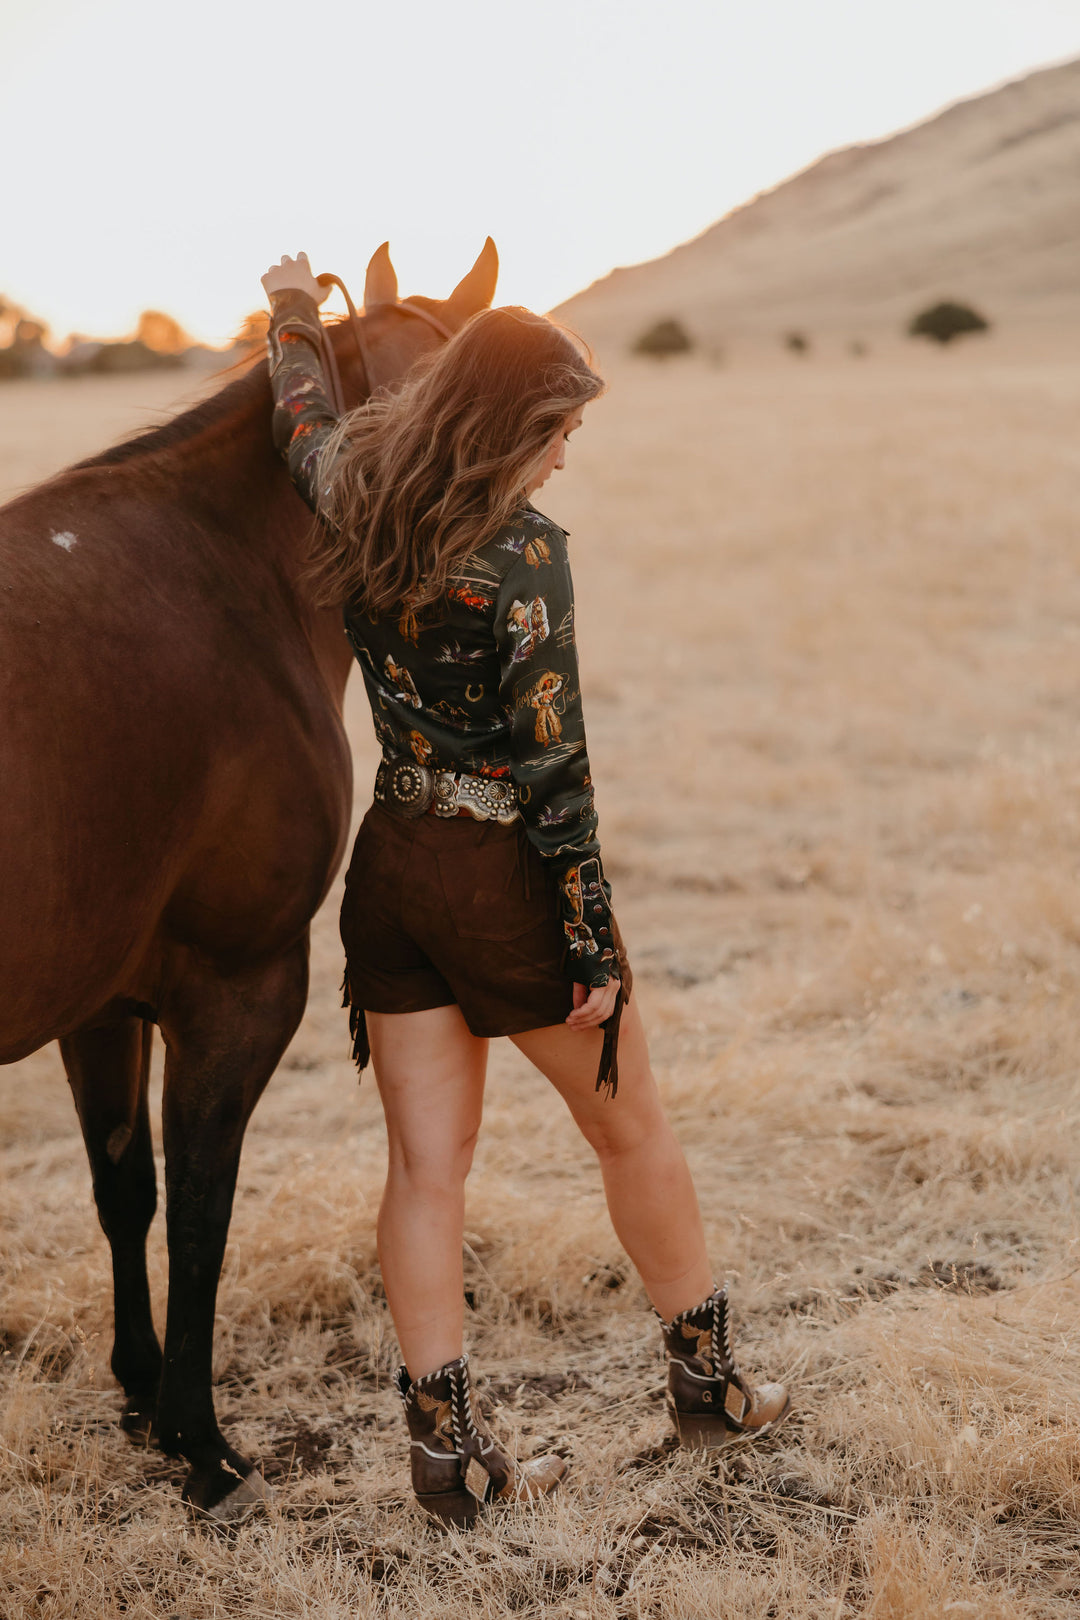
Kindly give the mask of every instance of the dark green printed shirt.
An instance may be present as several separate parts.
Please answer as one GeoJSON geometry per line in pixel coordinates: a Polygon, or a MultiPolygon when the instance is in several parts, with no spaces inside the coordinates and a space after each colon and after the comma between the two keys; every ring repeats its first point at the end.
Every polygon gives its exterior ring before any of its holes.
{"type": "MultiPolygon", "coordinates": [[[[560,891],[568,976],[588,985],[602,983],[616,970],[608,886],[603,878],[581,702],[575,639],[573,592],[565,532],[525,502],[511,521],[458,565],[441,600],[416,612],[405,602],[396,613],[373,620],[357,607],[346,606],[345,630],[361,668],[384,759],[409,756],[429,769],[514,781],[527,835],[546,860],[560,891]]],[[[299,491],[315,513],[319,511],[319,455],[336,420],[321,371],[318,310],[306,294],[290,292],[274,295],[270,339],[275,442],[299,491]]]]}

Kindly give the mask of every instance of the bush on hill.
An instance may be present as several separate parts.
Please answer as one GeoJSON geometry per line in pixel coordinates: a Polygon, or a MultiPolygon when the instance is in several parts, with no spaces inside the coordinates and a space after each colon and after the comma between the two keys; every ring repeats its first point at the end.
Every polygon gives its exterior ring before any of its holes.
{"type": "Polygon", "coordinates": [[[632,347],[632,352],[659,358],[690,351],[694,343],[678,319],[668,318],[657,322],[640,335],[632,347]]]}
{"type": "Polygon", "coordinates": [[[783,340],[785,346],[790,352],[803,357],[810,351],[810,340],[806,334],[797,330],[793,330],[786,333],[783,340]]]}
{"type": "Polygon", "coordinates": [[[907,335],[914,337],[924,337],[944,345],[961,335],[989,330],[990,323],[972,307],[952,301],[942,301],[923,310],[912,318],[907,329],[907,335]]]}

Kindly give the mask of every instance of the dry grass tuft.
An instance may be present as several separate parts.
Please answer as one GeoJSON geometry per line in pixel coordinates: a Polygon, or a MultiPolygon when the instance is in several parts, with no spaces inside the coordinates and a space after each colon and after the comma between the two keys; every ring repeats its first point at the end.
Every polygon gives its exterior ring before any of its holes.
{"type": "MultiPolygon", "coordinates": [[[[497,1050],[468,1216],[469,1335],[505,1432],[523,1451],[555,1445],[573,1464],[557,1499],[459,1538],[422,1523],[408,1499],[405,1441],[389,1380],[397,1356],[376,1272],[373,1227],[384,1154],[374,1087],[355,1088],[335,993],[340,971],[332,902],[317,923],[311,1010],[250,1131],[220,1302],[217,1370],[222,1420],[276,1486],[274,1508],[226,1537],[188,1523],[177,1498],[182,1467],[127,1444],[110,1373],[109,1269],[71,1106],[52,1052],[0,1074],[0,1210],[5,1260],[0,1282],[0,1614],[43,1620],[519,1616],[587,1620],[944,1620],[1054,1620],[1080,1607],[1077,1331],[1080,1267],[1074,1160],[1080,971],[1080,772],[1075,733],[1080,594],[1071,547],[1076,499],[1076,375],[1049,363],[997,362],[982,354],[718,370],[617,377],[551,506],[573,531],[591,737],[609,861],[663,1087],[697,1175],[718,1265],[734,1277],[744,1362],[794,1384],[796,1413],[772,1441],[706,1460],[667,1445],[656,1329],[607,1224],[595,1170],[561,1107],[512,1052],[497,1050]]],[[[373,763],[366,716],[352,694],[361,783],[373,763]]],[[[154,1229],[150,1267],[160,1321],[165,1277],[162,1232],[154,1229]]]]}

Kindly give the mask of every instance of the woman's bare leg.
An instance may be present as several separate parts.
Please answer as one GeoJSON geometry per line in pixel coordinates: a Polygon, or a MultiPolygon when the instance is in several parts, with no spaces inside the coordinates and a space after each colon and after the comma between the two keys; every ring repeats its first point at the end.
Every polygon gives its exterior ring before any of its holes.
{"type": "Polygon", "coordinates": [[[712,1292],[714,1281],[707,1255],[699,1206],[688,1166],[667,1119],[649,1063],[647,1043],[635,999],[624,1008],[620,1035],[618,1092],[614,1100],[594,1090],[602,1035],[554,1025],[513,1037],[515,1044],[555,1086],[599,1159],[609,1211],[616,1233],[638,1271],[655,1308],[666,1321],[701,1302],[712,1292]]]}
{"type": "Polygon", "coordinates": [[[488,1042],[471,1034],[457,1005],[408,1014],[366,1014],[373,1065],[385,1115],[388,1135],[388,1173],[378,1220],[378,1251],[384,1284],[403,1359],[411,1378],[419,1378],[461,1356],[463,1348],[463,1263],[464,1189],[481,1120],[488,1042]]]}

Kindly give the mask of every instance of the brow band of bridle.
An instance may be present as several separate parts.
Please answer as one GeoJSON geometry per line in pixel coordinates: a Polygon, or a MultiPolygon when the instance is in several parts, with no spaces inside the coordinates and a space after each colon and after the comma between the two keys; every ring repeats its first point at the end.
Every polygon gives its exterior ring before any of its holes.
{"type": "MultiPolygon", "coordinates": [[[[363,373],[365,397],[369,397],[374,390],[374,374],[363,328],[365,316],[378,310],[393,310],[419,319],[433,329],[446,342],[453,336],[450,329],[436,316],[407,300],[376,304],[362,316],[357,311],[347,287],[342,279],[333,273],[322,273],[316,279],[321,286],[337,286],[343,294],[363,373]]],[[[344,414],[345,407],[339,369],[332,345],[324,336],[323,348],[339,414],[344,414]]]]}

